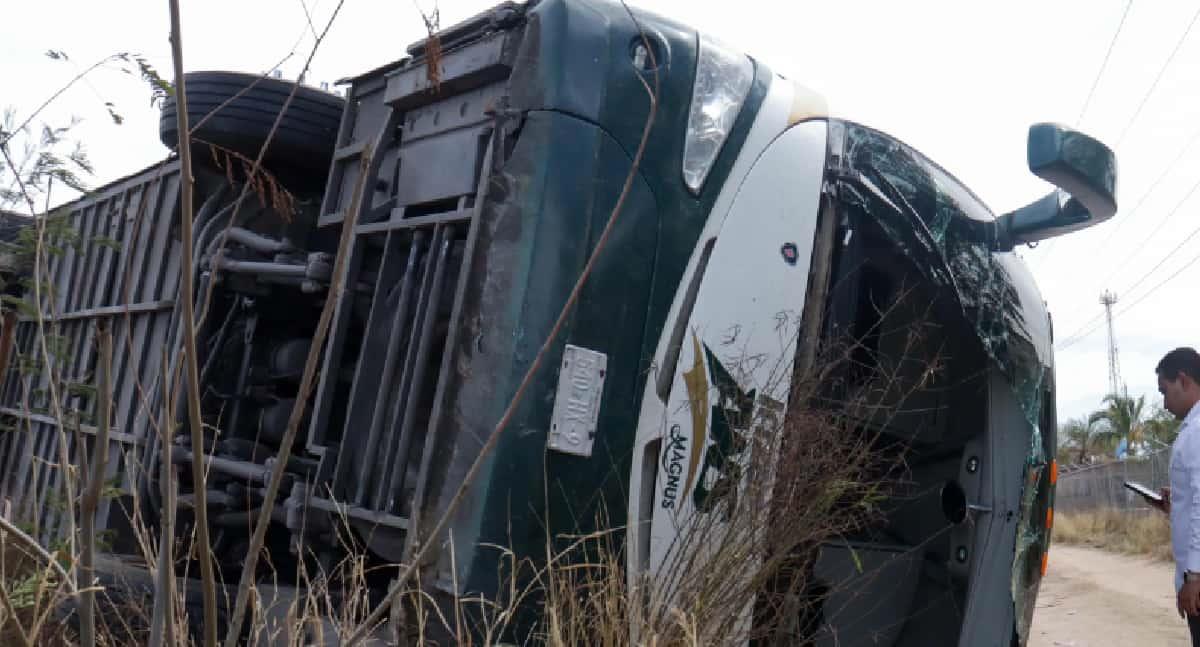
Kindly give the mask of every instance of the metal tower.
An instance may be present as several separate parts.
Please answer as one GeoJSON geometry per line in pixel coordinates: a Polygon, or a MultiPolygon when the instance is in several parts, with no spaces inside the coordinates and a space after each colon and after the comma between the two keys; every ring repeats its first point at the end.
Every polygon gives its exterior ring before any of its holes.
{"type": "Polygon", "coordinates": [[[1114,395],[1122,395],[1122,390],[1118,354],[1113,323],[1112,307],[1118,302],[1117,296],[1109,291],[1105,291],[1100,298],[1100,303],[1104,306],[1107,326],[1110,393],[1114,395]]]}

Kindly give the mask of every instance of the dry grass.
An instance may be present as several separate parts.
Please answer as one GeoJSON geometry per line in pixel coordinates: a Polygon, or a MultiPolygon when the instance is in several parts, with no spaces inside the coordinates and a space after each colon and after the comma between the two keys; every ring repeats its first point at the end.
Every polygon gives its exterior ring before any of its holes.
{"type": "MultiPolygon", "coordinates": [[[[762,645],[804,644],[811,638],[822,599],[813,569],[821,546],[881,520],[882,505],[905,478],[904,448],[894,444],[885,451],[878,428],[885,427],[896,410],[880,403],[883,393],[920,387],[898,385],[895,367],[885,362],[864,382],[835,402],[825,396],[830,374],[849,367],[850,352],[830,347],[791,385],[786,409],[762,406],[749,420],[735,407],[726,410],[727,422],[736,435],[726,464],[733,474],[750,476],[739,485],[715,486],[712,508],[680,517],[681,531],[658,572],[627,579],[627,556],[613,551],[605,535],[579,538],[574,548],[591,557],[582,561],[564,553],[553,556],[534,578],[542,622],[534,643],[553,646],[586,645],[622,646],[632,644],[667,646],[737,644],[750,640],[762,645]]],[[[776,392],[769,383],[764,393],[776,392]]]]}
{"type": "MultiPolygon", "coordinates": [[[[822,543],[847,535],[877,520],[892,489],[903,480],[903,451],[880,451],[878,432],[863,428],[864,420],[887,426],[878,400],[895,378],[887,368],[835,403],[823,395],[830,373],[847,364],[847,353],[817,360],[815,369],[792,385],[787,409],[761,406],[750,418],[738,405],[726,411],[726,423],[736,436],[722,461],[732,480],[724,489],[714,486],[712,508],[680,519],[684,528],[658,576],[627,579],[627,557],[617,541],[624,527],[589,536],[548,538],[545,562],[536,564],[510,554],[512,579],[495,600],[463,598],[456,608],[439,608],[425,591],[409,590],[405,601],[418,645],[429,635],[454,637],[451,644],[496,644],[533,612],[540,619],[524,629],[524,644],[557,646],[642,644],[666,646],[733,644],[752,638],[768,645],[791,644],[814,629],[803,622],[821,602],[810,595],[815,560],[822,543]]],[[[347,558],[328,572],[301,572],[297,583],[308,595],[289,603],[284,626],[311,628],[309,636],[289,635],[287,645],[305,645],[322,633],[342,644],[363,623],[369,611],[366,575],[374,567],[362,548],[346,539],[347,558]]],[[[46,623],[26,641],[5,639],[0,644],[77,645],[66,634],[75,621],[46,623]]],[[[248,609],[252,634],[274,633],[280,625],[266,626],[264,599],[255,593],[248,609]]],[[[4,590],[15,591],[30,574],[28,562],[5,571],[4,590]]],[[[97,638],[102,645],[145,644],[118,637],[101,625],[97,638]]],[[[141,527],[145,564],[155,564],[153,532],[141,527]]],[[[172,594],[179,627],[189,626],[186,607],[178,590],[172,594]]],[[[69,602],[64,591],[48,589],[40,609],[69,602]]],[[[120,614],[128,617],[153,615],[148,607],[120,614]]],[[[9,618],[0,615],[0,632],[13,630],[9,618]]],[[[175,644],[191,644],[199,636],[178,636],[175,644]]],[[[174,559],[186,561],[186,545],[174,559]]]]}
{"type": "Polygon", "coordinates": [[[79,644],[70,627],[51,618],[53,608],[63,593],[58,580],[49,569],[20,545],[0,533],[0,602],[0,645],[24,645],[36,641],[38,647],[54,647],[79,644]]]}
{"type": "MultiPolygon", "coordinates": [[[[923,388],[926,380],[901,380],[899,370],[914,358],[879,358],[869,372],[854,362],[854,344],[831,344],[817,352],[807,370],[795,374],[790,362],[781,362],[767,377],[756,397],[739,391],[761,360],[732,347],[721,360],[731,374],[714,373],[714,388],[721,392],[719,415],[728,438],[712,455],[721,472],[695,511],[677,517],[680,531],[659,569],[629,578],[620,527],[584,537],[549,536],[543,560],[520,559],[508,551],[511,577],[495,600],[463,597],[455,607],[437,604],[434,592],[408,589],[403,597],[405,629],[422,645],[428,636],[453,637],[441,644],[494,644],[521,632],[520,644],[559,646],[600,645],[619,647],[634,644],[666,646],[734,644],[753,639],[764,645],[797,644],[813,633],[815,612],[822,605],[813,569],[821,546],[881,520],[884,503],[906,479],[905,450],[882,433],[911,390],[923,388]],[[832,393],[829,386],[851,371],[857,379],[832,393]]],[[[247,598],[250,634],[261,635],[304,626],[310,633],[287,631],[286,644],[300,646],[324,638],[343,645],[369,621],[368,572],[402,565],[381,565],[356,544],[348,527],[341,527],[346,558],[326,570],[305,570],[306,559],[295,579],[278,577],[276,583],[305,590],[303,598],[285,601],[284,621],[269,622],[270,578],[257,578],[247,598]]],[[[121,600],[138,607],[97,616],[143,619],[123,635],[137,635],[139,640],[117,637],[109,627],[97,627],[98,645],[144,645],[151,621],[172,618],[173,626],[194,630],[165,644],[195,644],[196,608],[183,603],[182,592],[161,585],[166,600],[156,613],[145,601],[121,600]]],[[[45,624],[10,644],[75,644],[61,633],[77,624],[75,618],[45,624]]],[[[135,523],[144,565],[160,562],[154,530],[135,523]]],[[[196,539],[183,537],[164,560],[185,566],[196,539]]],[[[70,606],[64,591],[49,589],[40,608],[70,606]]],[[[15,592],[28,572],[9,568],[3,590],[15,592]]],[[[10,619],[0,615],[0,632],[12,630],[10,619]]],[[[173,410],[173,396],[165,398],[165,411],[173,410]]],[[[940,370],[935,361],[922,375],[940,370]]]]}
{"type": "Polygon", "coordinates": [[[1054,521],[1053,539],[1059,542],[1093,547],[1124,554],[1149,556],[1164,561],[1172,561],[1170,530],[1167,516],[1151,509],[1144,512],[1127,512],[1106,508],[1088,512],[1056,514],[1054,521]]]}

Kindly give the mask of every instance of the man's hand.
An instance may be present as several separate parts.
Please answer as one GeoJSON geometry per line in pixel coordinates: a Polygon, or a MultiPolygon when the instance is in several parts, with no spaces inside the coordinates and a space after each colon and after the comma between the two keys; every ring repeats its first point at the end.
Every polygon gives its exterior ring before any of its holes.
{"type": "Polygon", "coordinates": [[[1196,579],[1192,579],[1189,581],[1185,581],[1177,596],[1177,609],[1182,617],[1186,615],[1195,616],[1200,616],[1200,580],[1196,579]]]}
{"type": "Polygon", "coordinates": [[[1162,498],[1161,504],[1154,505],[1159,509],[1165,513],[1169,514],[1171,506],[1171,491],[1170,487],[1162,487],[1160,490],[1160,494],[1162,498]]]}

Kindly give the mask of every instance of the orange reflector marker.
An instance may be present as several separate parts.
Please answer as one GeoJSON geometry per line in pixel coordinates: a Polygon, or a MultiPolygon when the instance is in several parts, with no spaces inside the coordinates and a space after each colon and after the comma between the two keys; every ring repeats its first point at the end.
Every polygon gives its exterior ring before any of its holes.
{"type": "Polygon", "coordinates": [[[1048,550],[1042,554],[1043,555],[1041,567],[1041,574],[1043,577],[1046,575],[1048,567],[1048,550]]]}
{"type": "Polygon", "coordinates": [[[1054,486],[1057,482],[1058,476],[1058,468],[1056,459],[1052,459],[1050,466],[1049,483],[1054,486]]]}
{"type": "Polygon", "coordinates": [[[1046,528],[1048,529],[1052,528],[1053,524],[1053,518],[1054,514],[1053,512],[1053,508],[1048,508],[1046,518],[1046,528]]]}

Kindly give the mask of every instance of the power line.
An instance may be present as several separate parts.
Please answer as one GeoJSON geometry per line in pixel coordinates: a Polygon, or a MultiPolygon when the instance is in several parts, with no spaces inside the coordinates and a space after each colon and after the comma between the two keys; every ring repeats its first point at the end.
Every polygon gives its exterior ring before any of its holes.
{"type": "MultiPolygon", "coordinates": [[[[1126,267],[1128,262],[1135,258],[1162,229],[1175,213],[1179,211],[1200,187],[1200,178],[1189,189],[1182,199],[1161,219],[1153,230],[1136,245],[1132,246],[1130,252],[1126,254],[1121,262],[1114,264],[1112,269],[1102,282],[1104,284],[1111,280],[1121,268],[1126,267]]],[[[1176,247],[1151,270],[1136,281],[1125,292],[1132,291],[1166,260],[1181,247],[1176,247]]],[[[1188,239],[1195,235],[1200,229],[1200,227],[1189,234],[1188,239]]]]}
{"type": "MultiPolygon", "coordinates": [[[[1101,327],[1104,322],[1104,312],[1096,315],[1082,325],[1056,345],[1061,350],[1069,347],[1088,337],[1101,327]]],[[[1161,260],[1152,269],[1137,280],[1129,289],[1130,292],[1137,288],[1187,242],[1198,233],[1200,233],[1200,228],[1192,232],[1187,238],[1161,260]]],[[[1158,284],[1148,292],[1134,301],[1133,303],[1138,303],[1164,283],[1165,281],[1158,284]]],[[[1191,260],[1187,265],[1195,263],[1200,257],[1191,260]]],[[[1115,265],[1118,269],[1123,263],[1115,265]]],[[[1200,187],[1200,181],[1194,188],[1200,187]]],[[[1168,278],[1174,278],[1178,273],[1168,278]]],[[[1125,312],[1128,308],[1120,312],[1125,312]]]]}
{"type": "Polygon", "coordinates": [[[1200,254],[1191,259],[1166,278],[1156,284],[1149,290],[1114,316],[1118,316],[1130,310],[1139,303],[1143,301],[1167,283],[1179,276],[1182,272],[1200,261],[1200,254]]]}
{"type": "MultiPolygon", "coordinates": [[[[1100,313],[1081,326],[1064,340],[1058,348],[1061,350],[1071,346],[1089,336],[1097,330],[1103,322],[1104,314],[1100,313]]],[[[1152,269],[1141,276],[1126,292],[1131,292],[1137,288],[1191,239],[1200,233],[1200,227],[1191,232],[1188,236],[1158,262],[1152,269]]],[[[1126,308],[1121,310],[1118,315],[1127,311],[1134,305],[1141,302],[1152,293],[1171,279],[1177,276],[1182,270],[1200,260],[1200,255],[1191,260],[1165,280],[1158,283],[1144,294],[1136,299],[1126,308]]],[[[1200,186],[1199,181],[1196,186],[1200,186]]]]}
{"type": "MultiPolygon", "coordinates": [[[[1136,280],[1125,292],[1131,292],[1139,286],[1188,242],[1198,234],[1200,234],[1200,226],[1193,230],[1156,264],[1148,271],[1136,280]]],[[[1167,219],[1187,202],[1190,198],[1200,186],[1200,179],[1191,188],[1185,196],[1172,211],[1163,222],[1165,224],[1167,219]]],[[[1149,240],[1148,238],[1141,244],[1145,245],[1149,240]]],[[[1156,231],[1161,228],[1161,223],[1160,226],[1156,231]]]]}
{"type": "MultiPolygon", "coordinates": [[[[1200,128],[1191,135],[1188,141],[1181,149],[1175,158],[1164,168],[1151,185],[1141,196],[1132,208],[1128,211],[1129,215],[1117,221],[1107,236],[1096,249],[1100,250],[1105,249],[1118,230],[1136,214],[1142,205],[1174,168],[1200,139],[1200,128]]],[[[1118,264],[1102,283],[1107,283],[1112,277],[1120,266],[1118,264]]],[[[1139,248],[1134,248],[1136,252],[1139,248]]]]}
{"type": "MultiPolygon", "coordinates": [[[[1164,75],[1188,38],[1197,21],[1200,20],[1200,8],[1194,14],[1168,56],[1159,69],[1154,79],[1140,100],[1137,107],[1121,132],[1114,148],[1119,149],[1153,94],[1164,75]]],[[[1103,62],[1089,92],[1076,123],[1077,127],[1083,118],[1105,69],[1113,49],[1125,22],[1133,0],[1128,0],[1117,29],[1107,51],[1103,62]]],[[[1199,130],[1181,151],[1180,155],[1164,171],[1130,212],[1134,212],[1190,147],[1200,133],[1199,130]]],[[[1100,245],[1101,248],[1105,247],[1128,217],[1119,222],[1100,245]]],[[[1047,261],[1051,259],[1051,252],[1056,241],[1052,240],[1046,251],[1047,261]]],[[[1106,283],[1111,278],[1111,274],[1101,283],[1106,283]]]]}
{"type": "Polygon", "coordinates": [[[1117,27],[1114,33],[1097,74],[1089,91],[1076,122],[1077,127],[1084,117],[1106,68],[1113,50],[1125,23],[1132,5],[1133,0],[1127,0],[1127,2],[1117,27]]]}
{"type": "MultiPolygon", "coordinates": [[[[1200,17],[1200,8],[1194,14],[1172,51],[1160,68],[1153,82],[1142,98],[1134,114],[1127,123],[1118,140],[1117,147],[1119,148],[1154,91],[1200,17]]],[[[1107,283],[1125,263],[1135,257],[1153,237],[1157,235],[1175,212],[1187,201],[1200,185],[1200,180],[1190,188],[1182,200],[1162,219],[1151,233],[1138,245],[1133,246],[1122,263],[1114,264],[1113,268],[1101,284],[1107,283]]],[[[1196,131],[1175,158],[1159,176],[1131,211],[1135,212],[1174,167],[1185,155],[1200,135],[1200,131],[1196,131]]],[[[1119,227],[1119,223],[1101,245],[1101,249],[1109,242],[1119,227]]],[[[1129,290],[1133,289],[1147,278],[1148,274],[1139,279],[1129,290]]],[[[1132,218],[1132,213],[1120,222],[1122,223],[1132,218]]],[[[1165,258],[1155,268],[1160,267],[1165,258]]]]}
{"type": "Polygon", "coordinates": [[[1103,312],[1082,326],[1073,333],[1055,345],[1060,351],[1070,347],[1087,338],[1102,326],[1105,320],[1105,316],[1103,312]]]}
{"type": "MultiPolygon", "coordinates": [[[[1165,285],[1182,274],[1187,269],[1200,262],[1200,255],[1196,255],[1165,278],[1159,282],[1112,316],[1113,320],[1128,312],[1145,300],[1165,285]]],[[[1058,350],[1064,350],[1087,337],[1101,327],[1097,324],[1081,334],[1077,332],[1066,339],[1058,346],[1058,350]]],[[[1093,320],[1102,320],[1103,314],[1093,320]]],[[[1083,328],[1087,327],[1086,323],[1083,328]]]]}
{"type": "MultiPolygon", "coordinates": [[[[1186,201],[1200,186],[1200,180],[1190,188],[1183,201],[1179,203],[1161,220],[1156,228],[1127,254],[1121,262],[1113,264],[1113,268],[1109,273],[1099,284],[1104,286],[1143,249],[1146,245],[1162,228],[1172,215],[1178,211],[1186,201]]],[[[1102,312],[1080,326],[1060,343],[1060,351],[1089,336],[1099,328],[1104,316],[1102,312]]],[[[1129,291],[1134,290],[1172,255],[1181,248],[1182,244],[1160,261],[1152,270],[1141,277],[1130,286],[1129,291]]],[[[1130,215],[1126,219],[1131,218],[1151,191],[1147,191],[1131,211],[1130,215]]],[[[1095,250],[1102,251],[1115,234],[1115,228],[1106,239],[1095,250]]],[[[1167,168],[1155,183],[1156,186],[1171,169],[1167,168]]],[[[1193,137],[1193,142],[1200,137],[1200,130],[1193,137]]],[[[1188,147],[1184,150],[1172,165],[1178,162],[1188,147]]],[[[1194,230],[1189,238],[1196,235],[1194,230]]]]}
{"type": "MultiPolygon", "coordinates": [[[[1118,137],[1116,148],[1121,146],[1189,36],[1200,16],[1199,8],[1191,19],[1139,102],[1137,107],[1118,137]]],[[[1114,315],[1106,308],[1107,317],[1102,312],[1081,326],[1061,343],[1060,350],[1071,346],[1088,337],[1107,320],[1110,326],[1112,319],[1130,310],[1178,275],[1185,269],[1200,260],[1197,256],[1114,315]]],[[[1187,153],[1200,136],[1200,131],[1196,131],[1175,158],[1160,174],[1131,210],[1130,216],[1118,223],[1101,244],[1102,249],[1108,244],[1125,221],[1129,220],[1187,153]]],[[[1133,1],[1128,0],[1103,60],[1076,121],[1077,126],[1084,118],[1125,24],[1133,1]]],[[[1196,182],[1179,202],[1164,217],[1141,245],[1135,246],[1125,260],[1130,260],[1164,227],[1166,223],[1191,197],[1200,186],[1200,181],[1196,182]]],[[[1200,231],[1199,226],[1147,272],[1134,282],[1129,291],[1139,287],[1200,231]]],[[[1114,264],[1114,270],[1102,281],[1106,284],[1125,263],[1114,264]]],[[[1051,241],[1052,245],[1047,251],[1047,260],[1051,259],[1050,252],[1055,241],[1051,241]]]]}
{"type": "Polygon", "coordinates": [[[1159,82],[1184,43],[1200,16],[1200,9],[1198,9],[1187,26],[1182,35],[1176,43],[1171,53],[1161,67],[1150,87],[1143,96],[1133,116],[1126,125],[1118,139],[1116,146],[1118,149],[1156,88],[1159,82]]]}
{"type": "MultiPolygon", "coordinates": [[[[1124,10],[1095,77],[1075,122],[1075,128],[1079,127],[1089,107],[1099,83],[1105,72],[1116,43],[1122,31],[1132,5],[1133,0],[1127,0],[1124,10]]],[[[1057,239],[1052,239],[1047,246],[1045,253],[1046,262],[1050,261],[1053,257],[1052,253],[1058,241],[1057,239]]]]}
{"type": "MultiPolygon", "coordinates": [[[[1133,259],[1162,228],[1166,223],[1191,197],[1200,186],[1200,179],[1191,187],[1181,200],[1165,215],[1156,228],[1127,254],[1121,262],[1113,264],[1113,268],[1100,284],[1107,284],[1120,269],[1133,259]]],[[[1200,130],[1197,130],[1173,161],[1163,171],[1148,190],[1144,193],[1125,220],[1131,218],[1147,198],[1200,138],[1200,130]]],[[[1079,327],[1062,341],[1060,349],[1066,348],[1088,336],[1097,330],[1104,315],[1100,313],[1079,327]]],[[[1149,271],[1132,284],[1125,292],[1130,292],[1138,287],[1156,270],[1190,239],[1200,232],[1199,227],[1149,271]]],[[[1103,249],[1115,234],[1115,228],[1097,249],[1103,249]]]]}

